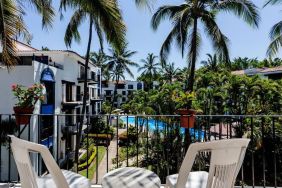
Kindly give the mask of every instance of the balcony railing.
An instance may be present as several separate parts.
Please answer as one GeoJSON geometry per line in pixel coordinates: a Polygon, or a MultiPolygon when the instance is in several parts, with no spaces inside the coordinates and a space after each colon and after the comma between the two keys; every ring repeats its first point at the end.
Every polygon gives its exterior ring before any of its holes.
{"type": "MultiPolygon", "coordinates": [[[[241,137],[249,137],[251,141],[246,154],[245,159],[237,179],[236,184],[242,187],[247,186],[277,187],[282,186],[282,130],[281,126],[282,120],[282,116],[278,115],[268,116],[264,115],[244,116],[227,115],[221,116],[201,115],[197,115],[194,127],[189,129],[181,127],[181,118],[185,118],[185,116],[172,115],[152,116],[139,115],[135,116],[119,115],[103,115],[87,116],[83,125],[83,135],[79,154],[80,160],[75,162],[75,157],[70,157],[70,153],[74,154],[75,143],[74,142],[79,126],[77,123],[70,125],[71,128],[61,128],[69,126],[65,124],[66,117],[75,115],[56,115],[47,117],[53,118],[54,126],[53,140],[50,149],[56,160],[62,168],[75,171],[80,173],[92,180],[95,184],[99,184],[103,175],[112,169],[124,166],[133,166],[151,169],[158,174],[164,184],[165,177],[170,174],[177,173],[185,153],[187,143],[194,142],[205,142],[211,140],[229,139],[241,137]],[[73,165],[78,163],[82,166],[73,165]]],[[[1,138],[2,146],[0,152],[0,172],[1,182],[19,182],[18,176],[8,142],[4,142],[6,133],[15,135],[27,140],[37,142],[46,143],[41,141],[42,128],[44,124],[42,120],[44,115],[32,115],[28,125],[16,126],[13,120],[15,115],[3,114],[0,117],[1,138]]],[[[209,155],[206,153],[199,155],[195,163],[194,170],[208,170],[209,155]]],[[[37,170],[38,174],[43,174],[45,170],[40,157],[34,154],[32,162],[37,170]]]]}

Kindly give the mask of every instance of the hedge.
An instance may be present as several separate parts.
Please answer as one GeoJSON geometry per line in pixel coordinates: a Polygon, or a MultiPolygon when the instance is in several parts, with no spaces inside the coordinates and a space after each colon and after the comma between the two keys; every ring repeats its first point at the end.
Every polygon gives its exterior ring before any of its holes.
{"type": "Polygon", "coordinates": [[[78,166],[78,171],[84,170],[84,169],[88,168],[91,163],[92,163],[96,156],[97,152],[97,150],[95,149],[88,160],[88,163],[87,161],[79,165],[78,166]]]}
{"type": "Polygon", "coordinates": [[[88,134],[88,137],[91,137],[95,139],[113,139],[113,134],[88,134]]]}
{"type": "MultiPolygon", "coordinates": [[[[88,157],[96,150],[96,146],[93,144],[92,143],[89,147],[88,152],[88,157]]],[[[87,158],[87,152],[85,152],[79,159],[79,164],[81,164],[85,162],[86,162],[87,158]]]]}

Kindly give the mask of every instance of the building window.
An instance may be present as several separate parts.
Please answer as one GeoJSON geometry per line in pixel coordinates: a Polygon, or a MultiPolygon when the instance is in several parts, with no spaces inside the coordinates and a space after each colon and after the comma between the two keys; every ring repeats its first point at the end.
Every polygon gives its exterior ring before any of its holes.
{"type": "Polygon", "coordinates": [[[122,95],[126,95],[126,91],[122,91],[122,95]]]}
{"type": "Polygon", "coordinates": [[[81,87],[79,86],[77,86],[76,93],[76,97],[77,101],[81,101],[81,87]]]}
{"type": "Polygon", "coordinates": [[[137,90],[142,90],[143,86],[142,87],[142,83],[139,82],[137,85],[137,90]]]}
{"type": "Polygon", "coordinates": [[[126,100],[127,99],[123,97],[122,100],[122,102],[125,102],[126,100]]]}
{"type": "Polygon", "coordinates": [[[92,80],[96,80],[95,76],[96,78],[96,76],[95,72],[91,71],[91,78],[92,80]]]}
{"type": "Polygon", "coordinates": [[[95,90],[96,89],[92,88],[92,98],[96,97],[95,96],[95,90]]]}
{"type": "Polygon", "coordinates": [[[128,85],[128,89],[133,89],[133,85],[131,84],[132,85],[128,85]]]}
{"type": "Polygon", "coordinates": [[[18,61],[18,64],[16,65],[32,65],[32,63],[33,57],[31,56],[22,56],[24,57],[20,57],[18,61]]]}
{"type": "Polygon", "coordinates": [[[106,95],[111,95],[111,90],[106,90],[105,93],[106,91],[106,95]]]}
{"type": "Polygon", "coordinates": [[[128,95],[132,95],[133,93],[133,91],[128,91],[128,95]]]}
{"type": "Polygon", "coordinates": [[[117,89],[125,89],[125,85],[123,84],[118,84],[117,87],[117,89]]]}
{"type": "Polygon", "coordinates": [[[99,102],[97,106],[98,113],[100,113],[101,109],[100,104],[99,102]]]}
{"type": "Polygon", "coordinates": [[[66,102],[71,102],[72,100],[72,85],[70,84],[66,84],[66,102]]]}
{"type": "Polygon", "coordinates": [[[77,108],[76,111],[76,122],[79,123],[80,121],[80,112],[81,114],[80,109],[81,108],[77,108]]]}
{"type": "Polygon", "coordinates": [[[81,65],[80,68],[80,78],[84,78],[85,74],[85,67],[81,65]]]}

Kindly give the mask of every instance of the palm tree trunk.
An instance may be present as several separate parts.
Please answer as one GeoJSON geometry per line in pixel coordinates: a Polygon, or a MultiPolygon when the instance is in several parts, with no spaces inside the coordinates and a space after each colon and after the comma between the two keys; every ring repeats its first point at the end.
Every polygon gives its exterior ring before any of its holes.
{"type": "Polygon", "coordinates": [[[196,57],[197,55],[197,30],[198,22],[197,18],[194,18],[193,34],[191,35],[193,35],[192,42],[192,52],[191,65],[190,74],[188,80],[188,85],[187,90],[191,92],[193,91],[194,80],[195,74],[196,57]]]}
{"type": "MultiPolygon", "coordinates": [[[[197,18],[194,18],[194,23],[192,41],[192,47],[191,45],[192,51],[191,66],[190,73],[188,81],[188,85],[187,90],[190,92],[194,91],[193,90],[194,81],[195,71],[196,60],[197,52],[197,18]]],[[[184,146],[185,151],[187,151],[190,144],[191,143],[190,134],[189,128],[185,129],[185,139],[184,146]]],[[[187,107],[187,109],[190,109],[192,106],[192,102],[190,102],[187,107]]]]}
{"type": "Polygon", "coordinates": [[[83,101],[83,105],[80,118],[78,134],[77,135],[76,141],[75,156],[75,161],[77,164],[75,165],[78,165],[78,153],[79,151],[82,134],[82,130],[84,119],[86,109],[86,105],[88,92],[88,86],[87,82],[88,78],[87,72],[88,68],[90,55],[90,51],[92,39],[92,31],[93,21],[92,17],[90,17],[89,34],[87,49],[85,60],[85,68],[86,72],[84,76],[84,90],[83,101]]]}

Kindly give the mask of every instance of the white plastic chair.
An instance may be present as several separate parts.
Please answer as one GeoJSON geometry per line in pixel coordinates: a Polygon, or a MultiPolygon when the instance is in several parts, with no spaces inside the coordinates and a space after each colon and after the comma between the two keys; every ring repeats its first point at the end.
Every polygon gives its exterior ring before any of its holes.
{"type": "Polygon", "coordinates": [[[166,181],[166,187],[169,188],[234,188],[235,181],[243,162],[246,150],[250,140],[248,139],[229,139],[225,140],[214,141],[202,143],[197,143],[191,144],[187,152],[178,174],[167,176],[166,181]],[[196,155],[202,151],[210,151],[211,155],[209,173],[204,171],[190,172],[192,168],[196,155]]]}
{"type": "Polygon", "coordinates": [[[20,176],[21,184],[21,188],[88,188],[91,186],[90,181],[86,178],[76,173],[65,170],[60,170],[54,159],[50,153],[47,147],[42,145],[30,142],[17,138],[14,136],[10,135],[11,141],[11,146],[13,154],[17,167],[20,176]],[[38,176],[33,167],[30,160],[30,154],[32,152],[40,154],[50,174],[40,177],[38,176]]]}

